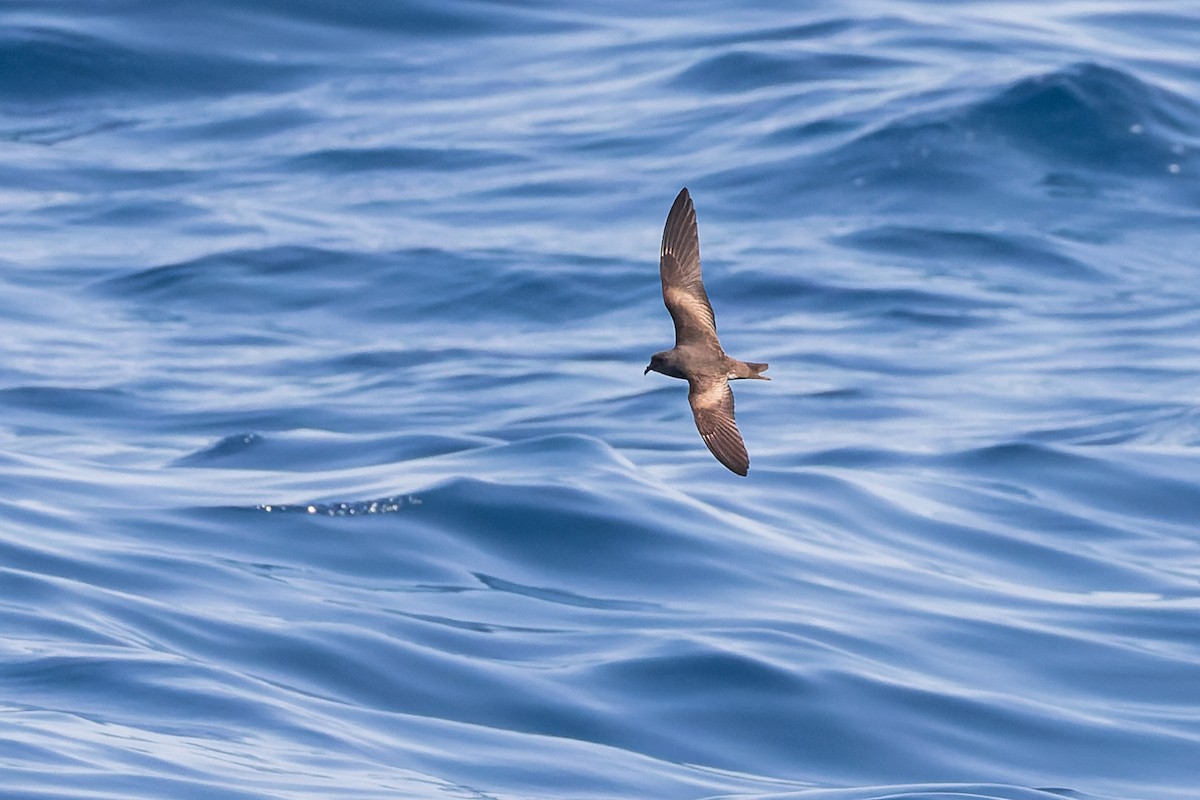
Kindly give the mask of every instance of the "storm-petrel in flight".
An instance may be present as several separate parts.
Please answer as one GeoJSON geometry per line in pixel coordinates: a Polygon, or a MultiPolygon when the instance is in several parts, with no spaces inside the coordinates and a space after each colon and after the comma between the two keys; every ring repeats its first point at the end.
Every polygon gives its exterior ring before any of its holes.
{"type": "Polygon", "coordinates": [[[676,340],[674,348],[654,354],[644,374],[652,370],[668,376],[688,380],[689,400],[699,432],[713,455],[731,471],[745,477],[749,468],[749,458],[734,418],[734,400],[729,381],[735,379],[771,379],[762,374],[768,367],[767,363],[744,362],[727,356],[719,343],[713,311],[702,283],[696,215],[688,190],[684,187],[676,198],[666,220],[660,255],[660,272],[664,302],[674,322],[676,340]]]}

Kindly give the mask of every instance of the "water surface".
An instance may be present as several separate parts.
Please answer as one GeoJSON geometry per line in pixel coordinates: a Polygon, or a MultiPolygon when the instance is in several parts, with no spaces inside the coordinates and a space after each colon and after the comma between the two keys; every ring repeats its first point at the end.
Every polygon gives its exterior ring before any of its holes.
{"type": "Polygon", "coordinates": [[[0,12],[0,759],[0,797],[697,799],[1150,800],[1194,797],[1200,752],[1200,481],[1197,470],[1200,207],[1200,17],[1176,3],[816,3],[788,13],[769,3],[674,6],[469,2],[364,4],[220,0],[196,6],[16,1],[0,12]],[[771,363],[772,382],[737,385],[738,418],[753,461],[748,479],[728,474],[702,447],[679,383],[641,370],[672,338],[657,282],[657,244],[672,197],[686,184],[697,204],[708,289],[730,354],[771,363]]]}

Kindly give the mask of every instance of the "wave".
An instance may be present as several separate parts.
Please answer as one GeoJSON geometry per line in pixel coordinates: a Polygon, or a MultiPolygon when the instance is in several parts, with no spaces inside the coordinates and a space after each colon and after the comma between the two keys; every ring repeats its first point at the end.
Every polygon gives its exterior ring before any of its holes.
{"type": "Polygon", "coordinates": [[[163,99],[189,96],[222,95],[239,92],[279,90],[298,85],[307,72],[300,66],[207,53],[183,53],[167,48],[127,45],[108,39],[62,29],[9,27],[0,37],[0,52],[4,53],[5,68],[0,71],[0,101],[44,106],[69,101],[79,102],[121,98],[163,99]]]}
{"type": "MultiPolygon", "coordinates": [[[[903,197],[918,189],[930,204],[906,211],[972,217],[958,198],[989,195],[988,214],[996,214],[998,204],[1014,218],[1024,218],[1047,197],[1092,197],[1101,192],[1116,191],[1129,179],[1149,181],[1175,192],[1178,175],[1190,169],[1194,160],[1193,131],[1200,130],[1200,106],[1171,90],[1140,79],[1126,71],[1087,62],[1017,80],[983,98],[960,104],[942,97],[932,110],[898,115],[867,130],[849,123],[840,134],[825,125],[823,134],[836,133],[831,142],[823,147],[810,146],[781,160],[768,159],[719,173],[715,179],[733,188],[752,186],[755,197],[821,195],[821,207],[851,207],[859,211],[897,211],[903,197]]],[[[817,132],[807,124],[793,130],[773,133],[775,148],[805,142],[817,132]]],[[[755,203],[756,214],[773,215],[798,206],[755,203]]]]}

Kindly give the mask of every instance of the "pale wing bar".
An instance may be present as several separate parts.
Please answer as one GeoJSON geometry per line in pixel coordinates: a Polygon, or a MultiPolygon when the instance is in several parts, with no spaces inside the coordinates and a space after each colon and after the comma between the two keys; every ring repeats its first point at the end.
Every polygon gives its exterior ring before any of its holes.
{"type": "Polygon", "coordinates": [[[711,452],[722,464],[737,474],[745,476],[749,468],[749,457],[735,420],[733,394],[726,379],[720,378],[705,382],[689,381],[689,400],[700,435],[711,452]]]}

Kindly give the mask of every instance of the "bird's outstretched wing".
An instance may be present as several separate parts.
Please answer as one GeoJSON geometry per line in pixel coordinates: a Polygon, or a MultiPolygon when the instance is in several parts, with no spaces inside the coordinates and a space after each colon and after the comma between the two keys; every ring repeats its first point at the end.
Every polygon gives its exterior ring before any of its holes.
{"type": "Polygon", "coordinates": [[[689,379],[689,403],[693,411],[696,425],[705,443],[714,456],[731,471],[743,476],[747,474],[749,467],[749,457],[735,421],[733,394],[726,377],[689,379]]]}
{"type": "Polygon", "coordinates": [[[660,255],[660,273],[664,303],[674,322],[677,345],[702,344],[719,349],[713,311],[702,282],[698,235],[695,210],[688,192],[684,187],[677,196],[666,220],[660,255]]]}

